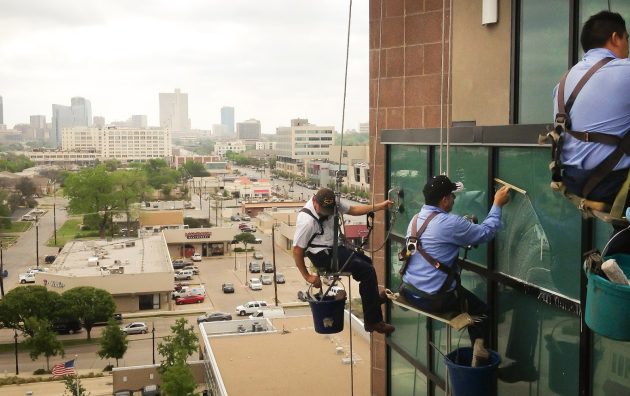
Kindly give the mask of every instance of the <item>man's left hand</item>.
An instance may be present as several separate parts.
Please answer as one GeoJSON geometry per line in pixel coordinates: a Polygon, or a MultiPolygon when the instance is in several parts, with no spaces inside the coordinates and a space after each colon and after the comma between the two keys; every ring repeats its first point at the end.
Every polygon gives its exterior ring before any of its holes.
{"type": "Polygon", "coordinates": [[[385,200],[379,204],[379,210],[385,210],[390,208],[394,203],[393,201],[389,200],[385,200]]]}

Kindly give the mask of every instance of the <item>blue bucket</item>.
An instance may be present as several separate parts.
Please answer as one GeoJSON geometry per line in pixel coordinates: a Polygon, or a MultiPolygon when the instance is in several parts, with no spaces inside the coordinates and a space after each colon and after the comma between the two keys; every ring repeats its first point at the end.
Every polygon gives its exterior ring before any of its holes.
{"type": "Polygon", "coordinates": [[[320,334],[331,334],[343,331],[344,325],[344,311],[346,300],[346,298],[336,300],[334,297],[325,297],[323,300],[309,299],[309,303],[313,317],[315,331],[320,334]]]}
{"type": "Polygon", "coordinates": [[[501,361],[501,356],[496,352],[489,349],[490,357],[487,365],[478,367],[471,367],[473,349],[470,347],[462,347],[448,354],[444,360],[447,367],[452,396],[487,396],[496,395],[497,368],[501,361]]]}
{"type": "MultiPolygon", "coordinates": [[[[588,327],[595,332],[605,337],[622,341],[630,341],[630,286],[625,285],[615,284],[600,276],[587,271],[588,282],[585,309],[585,321],[588,327]]],[[[630,276],[630,255],[626,254],[614,254],[603,258],[606,260],[611,258],[615,259],[626,276],[630,276]]]]}

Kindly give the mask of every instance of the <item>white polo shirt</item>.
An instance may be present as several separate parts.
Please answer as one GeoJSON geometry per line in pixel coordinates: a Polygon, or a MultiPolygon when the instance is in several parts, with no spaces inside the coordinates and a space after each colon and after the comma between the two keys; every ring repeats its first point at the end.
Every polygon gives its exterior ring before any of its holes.
{"type": "MultiPolygon", "coordinates": [[[[297,217],[295,232],[293,242],[293,247],[297,246],[301,248],[306,249],[308,242],[312,236],[320,233],[320,227],[318,222],[312,217],[308,213],[300,212],[297,217]]],[[[318,235],[313,239],[312,244],[318,245],[333,246],[333,239],[334,227],[333,216],[331,215],[322,224],[324,232],[323,236],[318,235]]],[[[349,205],[343,202],[338,202],[337,205],[339,213],[347,214],[350,209],[349,205]]],[[[310,210],[316,218],[319,218],[313,204],[313,200],[311,197],[304,207],[310,210]]],[[[310,247],[307,250],[315,254],[327,248],[322,247],[310,247]]]]}

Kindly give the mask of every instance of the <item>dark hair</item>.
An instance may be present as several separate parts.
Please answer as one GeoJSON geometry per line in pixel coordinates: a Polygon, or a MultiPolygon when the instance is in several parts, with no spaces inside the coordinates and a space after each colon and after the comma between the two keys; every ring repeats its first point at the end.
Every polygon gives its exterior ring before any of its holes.
{"type": "Polygon", "coordinates": [[[453,183],[447,176],[443,175],[439,175],[433,177],[428,180],[423,189],[423,192],[425,200],[425,204],[433,206],[438,206],[442,198],[449,195],[457,189],[457,185],[453,183]]]}
{"type": "Polygon", "coordinates": [[[607,11],[602,11],[591,16],[584,25],[581,33],[580,42],[585,53],[591,49],[603,47],[615,31],[621,37],[626,31],[626,26],[623,17],[618,13],[607,11]]]}

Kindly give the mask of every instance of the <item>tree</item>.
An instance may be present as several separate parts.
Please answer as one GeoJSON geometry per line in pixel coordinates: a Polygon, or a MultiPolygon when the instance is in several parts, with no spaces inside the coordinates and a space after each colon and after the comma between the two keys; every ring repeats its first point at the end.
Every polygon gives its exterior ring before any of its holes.
{"type": "Polygon", "coordinates": [[[77,396],[88,396],[91,394],[86,392],[86,388],[82,384],[78,377],[70,376],[64,376],[63,381],[67,391],[64,391],[64,395],[77,396]]]}
{"type": "Polygon", "coordinates": [[[184,173],[193,177],[201,177],[208,176],[209,174],[206,169],[204,165],[201,163],[190,160],[187,160],[183,166],[183,171],[184,173]]]}
{"type": "Polygon", "coordinates": [[[116,367],[118,367],[118,360],[122,358],[126,352],[128,347],[128,341],[126,337],[126,333],[122,331],[117,323],[111,318],[102,334],[100,342],[101,349],[96,353],[102,358],[112,358],[116,359],[116,367]]]}
{"type": "Polygon", "coordinates": [[[192,325],[188,327],[188,323],[186,319],[180,317],[171,328],[172,335],[164,337],[164,342],[158,343],[158,351],[164,359],[161,364],[162,369],[165,369],[176,364],[185,364],[188,357],[192,355],[197,348],[198,342],[192,325]]]}
{"type": "Polygon", "coordinates": [[[5,295],[4,299],[0,300],[0,323],[3,327],[15,329],[27,334],[32,334],[32,329],[28,328],[27,320],[30,318],[45,319],[53,323],[59,316],[61,312],[61,299],[59,293],[48,291],[45,286],[33,285],[17,287],[10,291],[5,295]]]}
{"type": "Polygon", "coordinates": [[[190,396],[195,395],[194,391],[195,391],[197,384],[190,367],[185,364],[187,363],[177,363],[165,369],[161,375],[161,389],[162,393],[168,396],[190,396]]]}
{"type": "Polygon", "coordinates": [[[254,244],[256,243],[256,239],[253,233],[241,233],[237,234],[234,238],[234,242],[235,241],[244,245],[245,249],[245,261],[247,264],[247,250],[248,244],[254,244]]]}
{"type": "Polygon", "coordinates": [[[162,159],[151,159],[142,167],[146,174],[147,180],[150,186],[157,190],[161,190],[165,184],[169,184],[173,187],[177,183],[180,178],[180,173],[174,169],[173,169],[162,159]]]}
{"type": "Polygon", "coordinates": [[[64,356],[64,349],[62,343],[57,338],[55,333],[51,328],[49,320],[32,317],[26,320],[26,326],[31,329],[32,335],[26,339],[25,344],[30,350],[30,356],[32,360],[36,360],[42,353],[46,358],[46,370],[50,372],[50,366],[49,361],[50,357],[59,355],[64,356]]]}
{"type": "Polygon", "coordinates": [[[80,320],[87,333],[87,339],[91,340],[91,330],[95,323],[108,321],[114,314],[116,305],[113,298],[110,293],[102,289],[86,286],[80,286],[65,291],[61,296],[63,304],[66,308],[69,314],[80,320]]]}
{"type": "Polygon", "coordinates": [[[106,168],[108,171],[113,172],[115,171],[122,166],[122,164],[119,160],[115,159],[110,159],[105,161],[104,160],[103,164],[106,168]]]}
{"type": "Polygon", "coordinates": [[[127,230],[131,229],[130,221],[131,216],[130,209],[132,204],[138,202],[143,199],[145,194],[149,189],[146,174],[139,170],[120,170],[112,173],[112,178],[114,193],[115,206],[125,211],[127,219],[127,230]]]}
{"type": "Polygon", "coordinates": [[[101,238],[105,238],[105,233],[108,217],[110,217],[114,208],[115,200],[112,176],[107,172],[105,166],[100,165],[92,168],[86,168],[77,173],[69,175],[65,182],[64,194],[69,198],[69,203],[68,207],[70,212],[88,214],[97,213],[101,218],[99,226],[99,234],[101,238]]]}
{"type": "Polygon", "coordinates": [[[21,177],[18,181],[15,186],[16,190],[20,192],[23,197],[29,197],[36,193],[36,189],[35,185],[32,180],[26,177],[21,177]]]}

